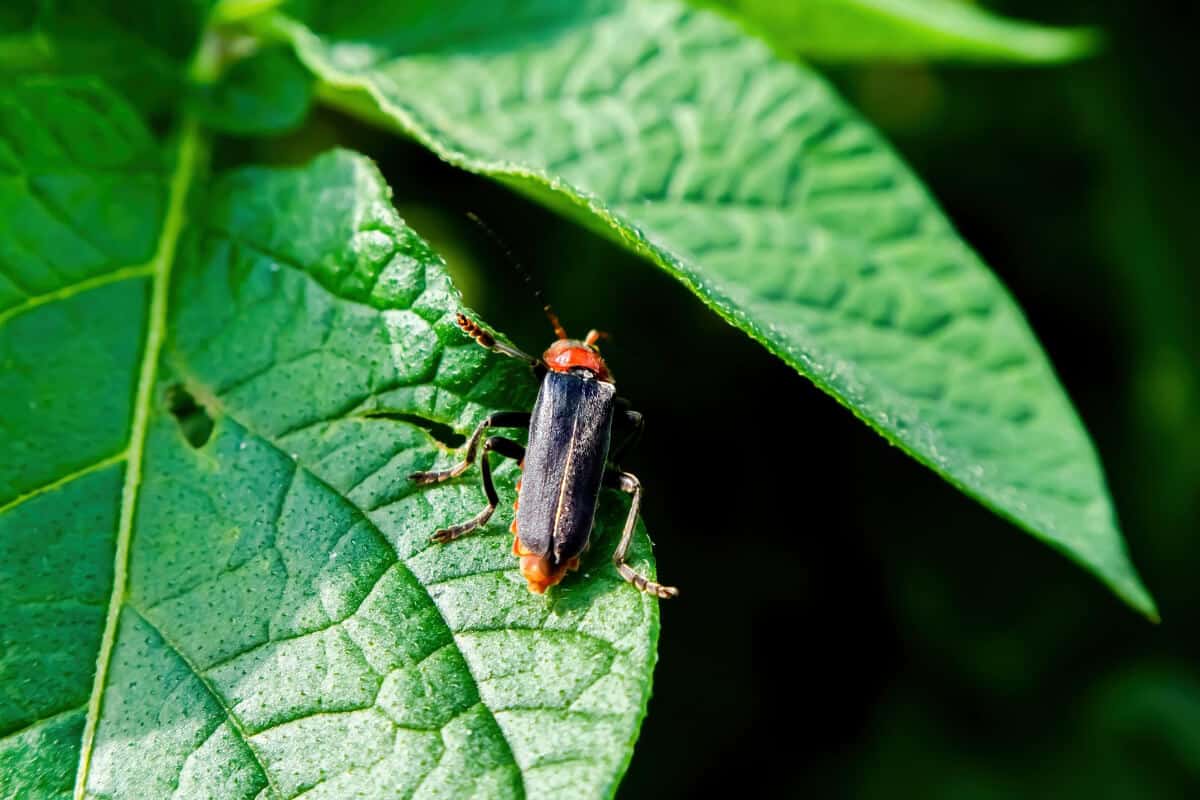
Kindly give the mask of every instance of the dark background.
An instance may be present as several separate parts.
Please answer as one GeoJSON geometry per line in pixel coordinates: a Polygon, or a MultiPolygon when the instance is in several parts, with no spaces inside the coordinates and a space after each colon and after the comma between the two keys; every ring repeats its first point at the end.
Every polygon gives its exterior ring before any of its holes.
{"type": "Polygon", "coordinates": [[[982,798],[1200,798],[1200,644],[1195,587],[1200,577],[1200,336],[1194,329],[1200,248],[1196,35],[1200,12],[1163,3],[1022,2],[988,4],[1042,22],[1098,24],[1110,37],[1103,55],[1074,65],[1038,68],[876,65],[823,69],[851,102],[884,131],[1023,306],[1098,446],[1135,563],[1160,606],[1164,622],[1156,627],[1120,604],[1097,581],[919,466],[648,263],[482,178],[455,171],[422,150],[328,112],[319,114],[301,137],[273,144],[276,159],[339,141],[379,159],[402,214],[446,256],[468,303],[527,350],[539,351],[553,336],[538,308],[492,246],[462,215],[472,209],[504,236],[549,295],[572,333],[598,326],[615,334],[603,349],[620,385],[649,421],[640,451],[626,461],[647,487],[645,518],[657,545],[660,577],[683,588],[681,600],[663,605],[660,659],[650,710],[621,797],[684,798],[736,787],[738,796],[982,798]]]}

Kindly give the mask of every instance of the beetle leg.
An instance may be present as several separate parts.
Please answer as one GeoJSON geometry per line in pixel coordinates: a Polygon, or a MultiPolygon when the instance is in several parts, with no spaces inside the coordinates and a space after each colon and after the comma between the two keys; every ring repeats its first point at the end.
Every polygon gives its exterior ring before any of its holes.
{"type": "Polygon", "coordinates": [[[510,458],[519,459],[524,458],[525,448],[517,442],[498,436],[488,437],[484,444],[480,462],[483,485],[488,502],[486,507],[473,518],[462,523],[437,531],[430,539],[435,542],[442,543],[451,541],[472,532],[487,523],[494,512],[499,500],[492,478],[490,464],[486,454],[493,451],[510,458]]]}
{"type": "Polygon", "coordinates": [[[632,496],[630,510],[626,520],[621,539],[613,555],[613,562],[621,576],[640,590],[663,599],[678,597],[679,591],[676,587],[662,585],[647,578],[636,571],[625,561],[632,539],[640,506],[642,487],[636,476],[627,472],[610,472],[608,476],[610,484],[632,496]]]}
{"type": "Polygon", "coordinates": [[[499,412],[490,415],[482,421],[473,433],[467,445],[463,461],[451,469],[439,471],[419,472],[409,475],[410,480],[420,484],[439,483],[457,477],[467,470],[475,459],[479,443],[486,431],[491,427],[529,428],[532,413],[526,412],[499,412]]]}
{"type": "Polygon", "coordinates": [[[627,406],[620,410],[621,417],[619,419],[631,429],[626,436],[610,453],[609,460],[613,465],[619,466],[622,457],[630,450],[637,445],[641,438],[645,424],[643,415],[627,406]]]}

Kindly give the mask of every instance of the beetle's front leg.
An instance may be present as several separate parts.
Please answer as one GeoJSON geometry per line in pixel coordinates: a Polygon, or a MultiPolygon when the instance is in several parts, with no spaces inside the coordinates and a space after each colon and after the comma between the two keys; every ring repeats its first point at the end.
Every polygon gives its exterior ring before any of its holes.
{"type": "Polygon", "coordinates": [[[680,593],[676,587],[662,585],[649,579],[632,568],[626,561],[640,507],[642,488],[639,480],[632,473],[611,471],[606,476],[606,482],[632,496],[630,510],[626,520],[621,539],[613,555],[613,562],[621,576],[640,590],[663,599],[675,598],[680,593]]]}
{"type": "Polygon", "coordinates": [[[438,471],[419,472],[411,474],[409,479],[419,484],[439,483],[457,477],[467,470],[475,459],[479,443],[486,431],[492,427],[526,428],[530,426],[531,414],[527,412],[499,412],[490,415],[482,421],[473,433],[467,445],[463,461],[451,469],[438,471]]]}
{"type": "Polygon", "coordinates": [[[519,461],[524,458],[525,448],[517,442],[494,435],[486,440],[480,460],[483,486],[487,497],[487,505],[479,514],[463,523],[439,530],[431,537],[432,541],[439,543],[448,542],[472,532],[487,523],[499,502],[492,478],[488,453],[494,451],[502,455],[519,461]]]}

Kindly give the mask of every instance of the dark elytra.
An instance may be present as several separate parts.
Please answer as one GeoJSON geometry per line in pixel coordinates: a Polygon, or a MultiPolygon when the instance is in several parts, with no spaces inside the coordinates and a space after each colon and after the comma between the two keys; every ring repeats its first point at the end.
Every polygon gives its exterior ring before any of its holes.
{"type": "Polygon", "coordinates": [[[555,567],[582,553],[589,539],[609,453],[615,394],[614,384],[600,381],[584,369],[566,373],[548,372],[542,382],[532,415],[517,516],[517,529],[524,548],[532,554],[549,557],[555,567]]]}

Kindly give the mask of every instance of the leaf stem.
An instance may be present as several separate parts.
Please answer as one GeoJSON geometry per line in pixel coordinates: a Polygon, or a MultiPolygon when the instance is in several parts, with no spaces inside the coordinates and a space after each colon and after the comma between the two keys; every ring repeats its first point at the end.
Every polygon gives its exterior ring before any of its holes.
{"type": "Polygon", "coordinates": [[[268,14],[282,4],[283,0],[220,0],[212,11],[211,18],[215,24],[222,25],[250,20],[254,18],[268,14]]]}

